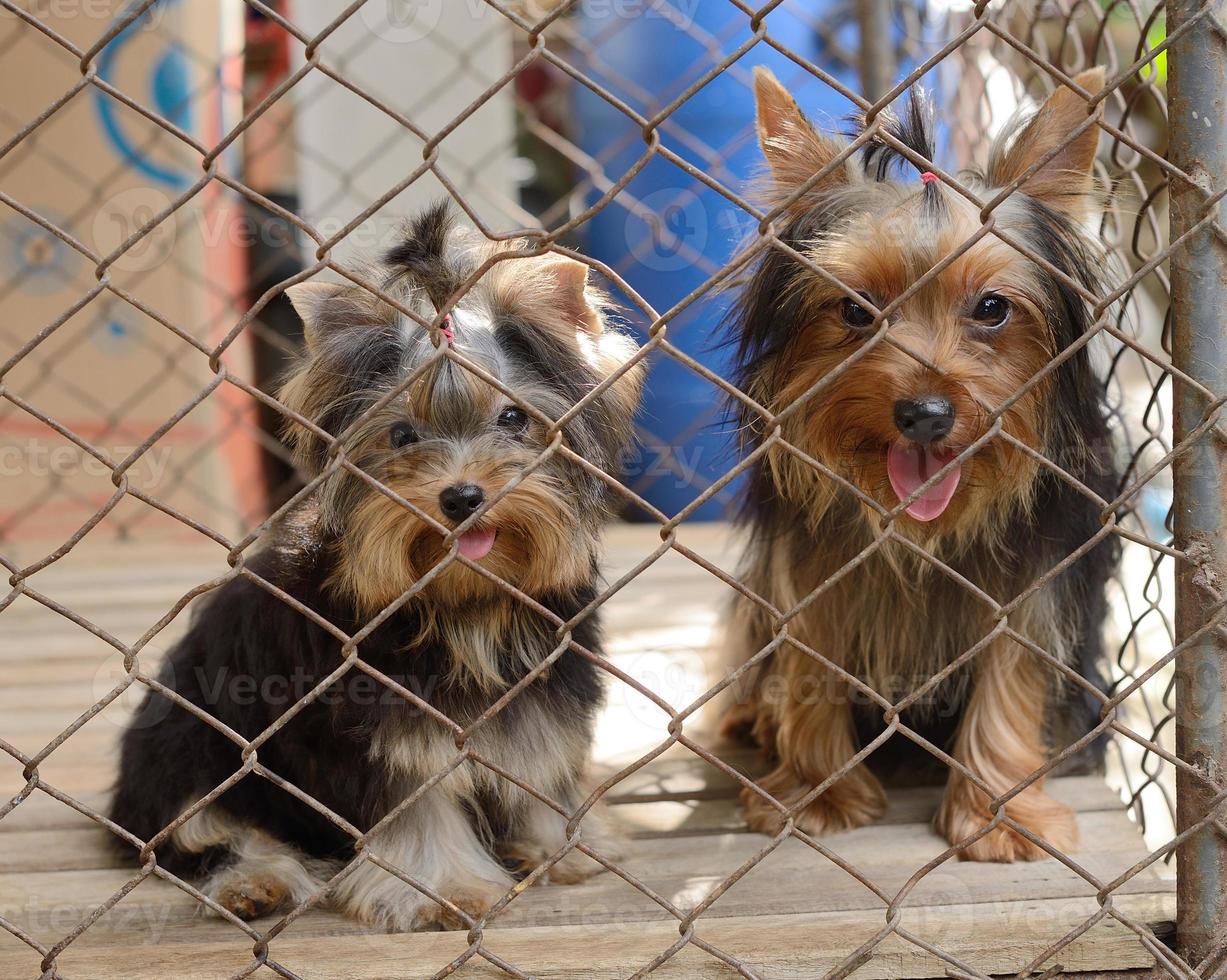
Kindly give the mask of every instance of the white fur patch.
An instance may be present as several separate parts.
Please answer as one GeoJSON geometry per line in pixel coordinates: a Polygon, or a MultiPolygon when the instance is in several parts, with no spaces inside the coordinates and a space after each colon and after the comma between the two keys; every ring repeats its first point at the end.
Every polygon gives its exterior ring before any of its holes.
{"type": "MultiPolygon", "coordinates": [[[[461,805],[439,784],[384,828],[372,835],[366,848],[425,887],[466,908],[472,908],[475,898],[488,907],[514,885],[514,881],[478,837],[461,805]]],[[[410,930],[442,915],[442,907],[421,891],[371,861],[365,861],[334,887],[333,897],[338,907],[362,921],[390,931],[410,930]]]]}

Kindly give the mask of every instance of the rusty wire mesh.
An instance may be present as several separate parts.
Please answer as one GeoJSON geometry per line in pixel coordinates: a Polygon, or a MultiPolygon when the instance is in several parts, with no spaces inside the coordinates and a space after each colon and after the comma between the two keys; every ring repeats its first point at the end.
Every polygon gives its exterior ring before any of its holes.
{"type": "MultiPolygon", "coordinates": [[[[626,102],[599,84],[604,36],[576,29],[575,4],[484,0],[445,78],[406,95],[362,74],[366,46],[376,41],[359,2],[331,11],[245,0],[271,33],[288,40],[289,62],[256,90],[244,92],[243,47],[199,50],[168,2],[143,0],[68,32],[44,4],[1,0],[0,52],[25,51],[41,69],[29,111],[1,109],[0,200],[6,206],[6,240],[21,259],[1,271],[0,302],[45,277],[88,283],[71,305],[38,322],[25,315],[0,319],[0,432],[31,442],[57,439],[99,469],[84,484],[52,470],[2,503],[0,549],[11,587],[0,608],[31,599],[101,639],[123,657],[123,677],[45,745],[0,745],[21,766],[25,787],[0,810],[0,818],[41,792],[127,838],[144,863],[124,886],[50,945],[0,916],[0,927],[39,953],[45,976],[56,976],[58,956],[148,876],[163,878],[220,914],[253,944],[247,975],[266,969],[294,977],[277,959],[276,937],[312,904],[299,907],[262,932],[156,865],[155,843],[133,839],[87,803],[40,777],[40,766],[127,689],[152,686],[152,667],[140,657],[195,598],[238,576],[260,581],[245,563],[272,521],[340,468],[370,482],[333,438],[326,473],[304,483],[269,423],[294,415],[272,397],[275,366],[297,349],[297,337],[269,325],[285,287],[325,272],[347,278],[347,249],[366,227],[441,189],[494,241],[526,236],[539,251],[572,249],[592,216],[612,208],[638,217],[645,233],[702,267],[707,281],[669,308],[656,308],[635,290],[637,254],[593,266],[625,300],[645,339],[637,358],[682,363],[728,400],[742,397],[729,381],[707,370],[683,338],[714,326],[688,313],[741,269],[743,261],[713,262],[658,221],[672,200],[637,200],[631,178],[651,160],[669,160],[685,185],[715,189],[754,249],[782,248],[768,214],[746,198],[745,176],[722,165],[735,146],[706,146],[671,123],[678,108],[722,72],[748,79],[756,50],[779,49],[806,83],[833,88],[888,142],[877,113],[918,81],[939,80],[954,153],[962,164],[983,155],[984,142],[1024,94],[1038,99],[1092,64],[1108,66],[1098,172],[1109,193],[1100,234],[1115,258],[1110,297],[1095,298],[1096,340],[1109,350],[1108,387],[1128,465],[1116,500],[1102,500],[1102,535],[1116,535],[1126,552],[1112,601],[1113,684],[1103,695],[1099,733],[1111,733],[1110,774],[1145,831],[1150,856],[1110,882],[1097,879],[1068,855],[1053,855],[1095,887],[1101,908],[1017,972],[1046,975],[1066,947],[1103,919],[1115,919],[1154,955],[1158,970],[1172,976],[1212,975],[1215,963],[1187,963],[1112,903],[1113,892],[1150,865],[1172,859],[1179,841],[1222,816],[1208,814],[1175,836],[1173,774],[1179,768],[1224,791],[1174,752],[1173,664],[1180,651],[1172,619],[1172,568],[1186,557],[1171,542],[1172,385],[1189,385],[1203,395],[1207,413],[1190,440],[1216,427],[1223,394],[1206,390],[1171,365],[1166,194],[1171,181],[1193,181],[1167,161],[1163,7],[1147,0],[898,8],[895,43],[873,63],[906,66],[872,102],[838,76],[859,66],[854,4],[836,19],[808,16],[805,4],[731,4],[744,17],[725,38],[701,33],[680,4],[649,4],[704,47],[708,60],[680,67],[674,87],[626,102]],[[137,640],[128,644],[39,588],[38,574],[86,538],[207,537],[227,550],[230,572],[190,589],[137,640]],[[237,155],[283,152],[292,122],[280,109],[338,97],[385,120],[389,134],[375,158],[336,165],[337,149],[297,136],[299,159],[315,159],[318,214],[295,214],[268,184],[253,188],[237,155]],[[131,160],[108,174],[64,153],[53,137],[91,99],[125,115],[136,157],[170,160],[191,176],[151,194],[131,190],[131,160]],[[189,102],[230,108],[189,126],[178,110],[123,87],[106,59],[113,45],[134,28],[164,35],[189,52],[189,102]],[[535,72],[562,94],[593,93],[626,117],[637,163],[625,172],[582,150],[563,124],[516,85],[535,72]],[[242,208],[303,244],[299,265],[246,270],[266,291],[233,290],[208,264],[208,229],[229,229],[242,208]],[[490,177],[510,160],[509,146],[482,160],[454,152],[456,140],[498,101],[515,109],[521,151],[562,168],[563,194],[541,189],[531,204],[490,177]],[[117,396],[105,403],[90,389],[113,333],[145,351],[145,374],[115,379],[117,396]],[[67,175],[80,194],[51,211],[31,206],[11,179],[32,163],[67,175]],[[803,59],[772,36],[773,14],[791,6],[827,36],[821,64],[803,59]],[[214,472],[238,465],[262,474],[259,494],[218,495],[214,472]],[[183,440],[164,479],[140,478],[166,440],[183,440]],[[367,175],[388,157],[401,162],[397,182],[379,184],[367,175]],[[30,541],[56,540],[33,559],[30,541]],[[123,220],[101,231],[98,223],[113,212],[123,220]]],[[[867,874],[791,824],[693,906],[675,904],[583,841],[577,818],[628,775],[678,744],[742,785],[749,779],[688,732],[687,723],[725,684],[678,705],[572,641],[571,628],[506,582],[502,585],[556,626],[560,654],[589,658],[660,711],[660,742],[602,782],[576,814],[568,847],[587,853],[677,921],[677,941],[626,972],[650,973],[690,945],[748,977],[756,967],[698,935],[696,920],[791,834],[877,894],[884,913],[881,930],[831,975],[848,975],[892,934],[942,959],[952,976],[984,976],[908,928],[908,893],[953,854],[926,863],[899,894],[884,893],[867,874]]],[[[662,452],[665,478],[693,483],[690,502],[669,514],[646,499],[652,478],[600,473],[629,508],[659,527],[660,545],[606,589],[597,607],[670,551],[710,573],[714,593],[731,590],[772,607],[679,537],[679,529],[708,503],[733,504],[745,460],[727,459],[709,479],[687,472],[645,431],[642,440],[662,452]]],[[[549,666],[543,663],[465,729],[401,686],[394,690],[455,734],[457,754],[438,778],[478,756],[465,742],[473,731],[549,666]]],[[[471,928],[463,955],[429,967],[444,976],[475,956],[516,977],[532,966],[505,961],[485,940],[484,929],[521,890],[515,889],[471,928]]],[[[258,749],[289,717],[258,739],[240,743],[245,766],[181,817],[181,823],[242,777],[280,779],[260,762],[258,749]]],[[[361,640],[324,623],[343,646],[336,674],[360,670],[391,684],[362,660],[361,640]]],[[[411,875],[367,849],[353,863],[372,861],[417,888],[411,875]]],[[[1208,6],[1180,30],[1220,30],[1208,6]]],[[[549,450],[594,469],[570,450],[556,425],[549,450]]],[[[954,192],[971,197],[953,173],[922,160],[954,192]]],[[[989,235],[1001,197],[977,203],[989,235]]],[[[886,704],[887,735],[906,733],[899,715],[886,704]]],[[[243,16],[222,5],[202,5],[208,17],[243,16]]],[[[1206,192],[1207,222],[1222,193],[1206,192]]],[[[1078,747],[1070,745],[1045,770],[1059,766],[1078,747]]],[[[737,145],[754,140],[748,118],[737,145]]],[[[783,632],[792,613],[773,609],[783,632]]],[[[1018,240],[1006,242],[1042,265],[1018,240]]],[[[715,407],[698,429],[720,420],[715,407]]]]}

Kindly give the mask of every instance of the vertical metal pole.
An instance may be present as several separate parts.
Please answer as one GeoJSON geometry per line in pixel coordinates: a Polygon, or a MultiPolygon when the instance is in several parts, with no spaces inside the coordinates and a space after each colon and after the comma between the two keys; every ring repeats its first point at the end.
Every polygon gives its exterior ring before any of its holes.
{"type": "MultiPolygon", "coordinates": [[[[1222,29],[1227,23],[1227,0],[1167,0],[1167,30],[1171,34],[1200,12],[1203,19],[1169,49],[1170,157],[1198,186],[1174,178],[1171,184],[1171,234],[1174,240],[1207,216],[1205,198],[1227,184],[1227,40],[1222,29]]],[[[1176,627],[1178,642],[1208,623],[1227,588],[1227,435],[1227,412],[1221,412],[1218,432],[1208,431],[1173,463],[1176,541],[1189,557],[1177,566],[1176,627]]],[[[1219,396],[1227,395],[1227,242],[1221,237],[1227,209],[1219,203],[1219,231],[1208,226],[1171,254],[1173,359],[1175,366],[1219,396]]],[[[1179,757],[1220,784],[1227,781],[1227,632],[1221,628],[1207,633],[1176,658],[1176,750],[1179,757]]],[[[1177,936],[1180,954],[1206,977],[1227,966],[1227,837],[1209,825],[1181,846],[1177,859],[1177,936]]],[[[1200,779],[1182,772],[1177,775],[1177,826],[1182,831],[1206,816],[1214,794],[1200,779]]],[[[1175,438],[1180,441],[1203,421],[1211,402],[1181,381],[1173,381],[1175,438]]],[[[1220,822],[1227,825],[1227,815],[1220,809],[1220,822]]]]}
{"type": "Polygon", "coordinates": [[[891,88],[894,75],[894,48],[895,42],[891,21],[890,0],[857,0],[857,7],[859,30],[859,71],[863,94],[871,101],[876,101],[891,88]]]}

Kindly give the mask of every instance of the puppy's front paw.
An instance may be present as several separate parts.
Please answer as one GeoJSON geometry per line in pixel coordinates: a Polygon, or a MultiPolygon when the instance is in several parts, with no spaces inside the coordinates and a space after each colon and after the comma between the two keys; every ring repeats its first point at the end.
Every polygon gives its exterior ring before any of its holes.
{"type": "Polygon", "coordinates": [[[484,916],[506,894],[506,889],[499,884],[477,880],[440,887],[439,894],[450,902],[463,916],[439,903],[425,898],[414,916],[412,928],[417,931],[447,931],[466,930],[471,927],[471,922],[465,920],[464,915],[474,922],[484,916]]]}
{"type": "Polygon", "coordinates": [[[718,727],[718,732],[721,737],[736,744],[751,745],[757,744],[755,733],[759,723],[759,712],[756,704],[751,701],[740,701],[729,706],[721,718],[718,727]]]}
{"type": "MultiPolygon", "coordinates": [[[[885,810],[885,797],[879,784],[870,774],[854,769],[795,814],[795,825],[806,833],[814,835],[843,831],[865,825],[879,818],[885,810]]],[[[753,830],[773,835],[779,832],[784,822],[784,815],[756,792],[746,787],[740,794],[748,826],[753,830]]],[[[813,788],[804,786],[791,771],[781,767],[759,781],[760,786],[786,806],[791,806],[813,788]]]]}
{"type": "MultiPolygon", "coordinates": [[[[577,849],[572,849],[548,869],[545,876],[551,884],[574,884],[587,880],[604,870],[603,866],[577,849]]],[[[506,867],[515,874],[527,875],[548,860],[552,853],[543,846],[527,842],[512,842],[498,847],[498,855],[506,867]]],[[[620,855],[601,847],[601,854],[615,861],[620,855]]]]}
{"type": "MultiPolygon", "coordinates": [[[[502,841],[496,846],[496,852],[503,865],[516,874],[527,875],[545,863],[567,843],[566,821],[560,815],[540,809],[528,813],[513,839],[502,841]]],[[[607,860],[615,861],[624,856],[627,846],[620,828],[611,816],[608,807],[599,804],[584,815],[579,826],[580,841],[607,860]]],[[[552,884],[575,884],[586,880],[605,870],[602,864],[575,847],[548,868],[545,877],[552,884]]]]}
{"type": "Polygon", "coordinates": [[[218,904],[239,918],[248,921],[273,913],[283,906],[289,896],[289,889],[285,882],[273,875],[262,875],[253,873],[228,876],[216,883],[212,896],[218,904]]]}
{"type": "MultiPolygon", "coordinates": [[[[1075,811],[1033,787],[1025,791],[1006,804],[1006,812],[1021,825],[1059,851],[1068,853],[1077,849],[1078,835],[1075,811]]],[[[981,802],[982,794],[966,785],[956,786],[952,779],[935,820],[935,829],[951,844],[957,844],[982,830],[992,819],[985,802],[981,802]]],[[[1007,826],[999,826],[958,853],[960,860],[1004,862],[1043,860],[1052,857],[1048,852],[1007,826]]]]}

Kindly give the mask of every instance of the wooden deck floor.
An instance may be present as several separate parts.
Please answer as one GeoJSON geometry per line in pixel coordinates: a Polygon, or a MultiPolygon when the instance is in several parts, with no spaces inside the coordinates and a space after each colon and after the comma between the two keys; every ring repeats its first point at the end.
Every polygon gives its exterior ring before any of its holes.
{"type": "MultiPolygon", "coordinates": [[[[887,915],[883,899],[817,853],[789,839],[715,901],[696,923],[694,935],[753,967],[763,978],[819,978],[885,927],[887,915]]],[[[1098,912],[1094,887],[1056,860],[1008,866],[947,862],[922,879],[906,900],[901,926],[983,974],[1011,974],[1026,968],[1038,952],[1098,912]]],[[[676,746],[611,792],[612,811],[633,840],[623,867],[676,907],[689,910],[766,845],[767,838],[745,832],[737,818],[733,780],[676,746]]],[[[582,885],[538,887],[523,891],[485,931],[484,947],[528,975],[553,978],[626,977],[645,967],[679,940],[678,922],[626,882],[607,872],[582,885]]],[[[104,847],[105,831],[73,809],[38,790],[0,820],[0,916],[50,948],[131,879],[133,872],[104,847]]],[[[230,977],[252,962],[252,942],[230,924],[199,916],[192,898],[164,881],[149,879],[138,885],[58,957],[59,975],[74,980],[200,980],[230,977]]],[[[0,616],[0,738],[32,756],[109,689],[123,669],[116,651],[80,627],[23,596],[0,616]]],[[[676,554],[669,554],[622,591],[608,606],[611,659],[678,708],[706,687],[705,648],[726,587],[676,554]]],[[[220,549],[139,550],[92,546],[87,539],[77,551],[30,582],[42,592],[125,641],[132,642],[189,589],[225,568],[220,549]]],[[[360,980],[433,976],[467,948],[464,934],[374,935],[329,911],[311,911],[272,938],[270,957],[301,978],[360,980]]],[[[893,791],[889,811],[880,824],[829,837],[825,843],[890,895],[945,846],[928,828],[938,790],[911,787],[893,791]]],[[[1100,881],[1111,881],[1145,855],[1141,838],[1109,788],[1095,776],[1052,780],[1052,792],[1078,808],[1084,849],[1073,858],[1100,881]]],[[[115,742],[128,708],[122,698],[92,718],[40,766],[42,781],[90,806],[101,807],[112,776],[115,742]]],[[[1071,974],[1145,976],[1154,961],[1135,934],[1107,917],[1042,966],[1071,974]]],[[[598,735],[597,770],[613,771],[666,738],[666,719],[646,698],[615,689],[598,735]]],[[[1162,866],[1141,873],[1115,894],[1114,907],[1163,934],[1174,917],[1173,884],[1162,866]]],[[[945,977],[948,963],[893,934],[852,975],[858,978],[945,977]]],[[[678,978],[735,976],[733,970],[694,945],[685,946],[653,975],[678,978]]],[[[40,954],[0,930],[0,980],[40,977],[40,954]]],[[[648,531],[624,528],[612,533],[610,578],[650,552],[658,540],[648,531]]],[[[723,529],[703,526],[683,530],[682,541],[726,569],[734,565],[723,529]]],[[[23,788],[20,764],[0,753],[0,799],[23,788]]],[[[481,958],[472,958],[456,974],[463,977],[505,976],[481,958]]],[[[743,767],[755,764],[744,752],[720,748],[721,757],[743,767]]],[[[165,650],[183,627],[182,615],[154,644],[165,650]]],[[[272,918],[254,924],[263,931],[276,925],[272,918]]]]}

